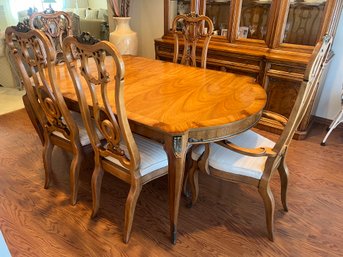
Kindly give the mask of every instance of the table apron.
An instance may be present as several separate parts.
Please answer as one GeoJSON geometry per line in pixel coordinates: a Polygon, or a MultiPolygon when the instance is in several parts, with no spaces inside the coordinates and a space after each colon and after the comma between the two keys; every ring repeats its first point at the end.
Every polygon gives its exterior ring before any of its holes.
{"type": "Polygon", "coordinates": [[[262,114],[262,110],[260,112],[250,116],[242,120],[237,121],[220,126],[209,127],[191,130],[188,133],[188,138],[189,136],[188,142],[193,144],[211,142],[219,141],[225,138],[231,137],[241,133],[247,130],[256,125],[262,114]]]}

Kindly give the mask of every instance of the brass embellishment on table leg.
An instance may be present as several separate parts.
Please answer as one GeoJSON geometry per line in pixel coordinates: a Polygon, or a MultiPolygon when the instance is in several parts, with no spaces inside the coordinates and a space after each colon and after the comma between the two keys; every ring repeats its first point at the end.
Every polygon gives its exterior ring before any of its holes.
{"type": "Polygon", "coordinates": [[[182,151],[182,137],[180,136],[177,136],[173,137],[173,152],[176,154],[174,155],[180,156],[180,155],[182,151]]]}

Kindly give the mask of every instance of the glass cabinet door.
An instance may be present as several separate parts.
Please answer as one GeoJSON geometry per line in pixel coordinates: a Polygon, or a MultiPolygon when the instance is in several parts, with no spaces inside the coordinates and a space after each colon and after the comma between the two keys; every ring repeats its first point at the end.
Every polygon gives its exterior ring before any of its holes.
{"type": "Polygon", "coordinates": [[[284,47],[294,49],[291,44],[303,45],[308,50],[318,42],[319,38],[330,24],[325,20],[330,19],[330,13],[337,0],[164,0],[168,13],[165,17],[164,29],[166,34],[170,31],[175,16],[192,12],[208,16],[212,21],[214,25],[214,35],[218,35],[219,42],[224,42],[222,37],[226,37],[229,42],[233,43],[237,40],[244,44],[252,44],[271,48],[284,47]]]}
{"type": "Polygon", "coordinates": [[[169,9],[169,29],[171,29],[172,23],[175,17],[180,14],[185,14],[191,12],[191,0],[170,0],[169,9]]]}
{"type": "Polygon", "coordinates": [[[264,40],[265,42],[267,32],[267,28],[269,16],[272,0],[242,0],[240,20],[238,31],[238,39],[246,38],[251,39],[264,40]]]}
{"type": "Polygon", "coordinates": [[[209,17],[212,21],[214,26],[214,35],[227,36],[228,32],[228,20],[230,12],[230,7],[231,1],[227,0],[207,0],[206,3],[206,10],[205,15],[209,17]]]}
{"type": "Polygon", "coordinates": [[[191,10],[191,5],[190,0],[178,0],[176,1],[177,3],[177,13],[175,14],[179,15],[182,14],[186,14],[190,12],[191,10]]]}
{"type": "Polygon", "coordinates": [[[318,38],[321,32],[321,29],[324,17],[324,12],[326,4],[326,0],[290,0],[289,10],[286,24],[285,25],[283,33],[283,43],[297,44],[304,45],[314,46],[318,40],[318,38]]]}

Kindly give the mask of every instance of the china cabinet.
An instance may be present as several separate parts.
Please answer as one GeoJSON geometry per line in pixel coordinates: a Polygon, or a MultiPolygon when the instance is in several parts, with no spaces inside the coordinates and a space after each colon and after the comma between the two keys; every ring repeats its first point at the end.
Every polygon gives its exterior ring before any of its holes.
{"type": "MultiPolygon", "coordinates": [[[[160,38],[155,40],[155,50],[156,58],[168,61],[172,61],[173,53],[173,37],[170,31],[172,21],[175,16],[186,12],[194,12],[206,15],[212,19],[215,28],[214,35],[211,40],[208,52],[207,68],[244,74],[256,77],[257,81],[266,89],[268,100],[265,109],[279,113],[288,117],[293,106],[308,62],[315,45],[323,35],[328,34],[334,36],[337,27],[343,4],[343,0],[164,0],[164,35],[160,38]]],[[[316,106],[316,98],[314,98],[308,111],[298,128],[295,138],[301,139],[305,137],[313,121],[312,112],[316,106]]],[[[264,119],[259,126],[267,131],[280,132],[280,127],[271,120],[264,119]]],[[[325,63],[329,64],[334,55],[332,51],[325,63]]],[[[317,90],[321,90],[319,83],[317,90]]]]}

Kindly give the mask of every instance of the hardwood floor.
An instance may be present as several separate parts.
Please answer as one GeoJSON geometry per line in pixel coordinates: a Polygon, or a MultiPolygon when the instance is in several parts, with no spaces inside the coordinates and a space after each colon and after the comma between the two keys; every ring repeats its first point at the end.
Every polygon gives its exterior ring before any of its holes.
{"type": "MultiPolygon", "coordinates": [[[[200,193],[198,203],[190,209],[185,207],[185,201],[181,201],[178,229],[178,239],[176,245],[170,244],[167,196],[167,178],[161,178],[144,186],[137,204],[131,239],[127,245],[122,242],[125,199],[129,188],[127,184],[105,173],[102,193],[101,206],[97,218],[91,220],[91,196],[90,183],[91,169],[84,168],[92,163],[90,156],[82,171],[78,202],[75,207],[69,204],[68,171],[70,156],[57,149],[54,153],[54,163],[55,167],[53,182],[49,189],[44,189],[44,172],[42,160],[42,146],[24,110],[0,116],[0,227],[12,256],[173,256],[343,256],[342,244],[343,238],[343,129],[339,128],[332,133],[324,147],[320,143],[325,134],[325,128],[319,124],[314,128],[306,141],[292,141],[287,162],[291,173],[288,198],[290,212],[286,213],[282,210],[279,179],[276,173],[272,180],[272,189],[276,200],[275,233],[275,243],[270,242],[267,238],[263,204],[255,188],[224,182],[205,175],[200,175],[200,193]]],[[[264,133],[270,138],[276,138],[274,134],[264,133]]]]}

